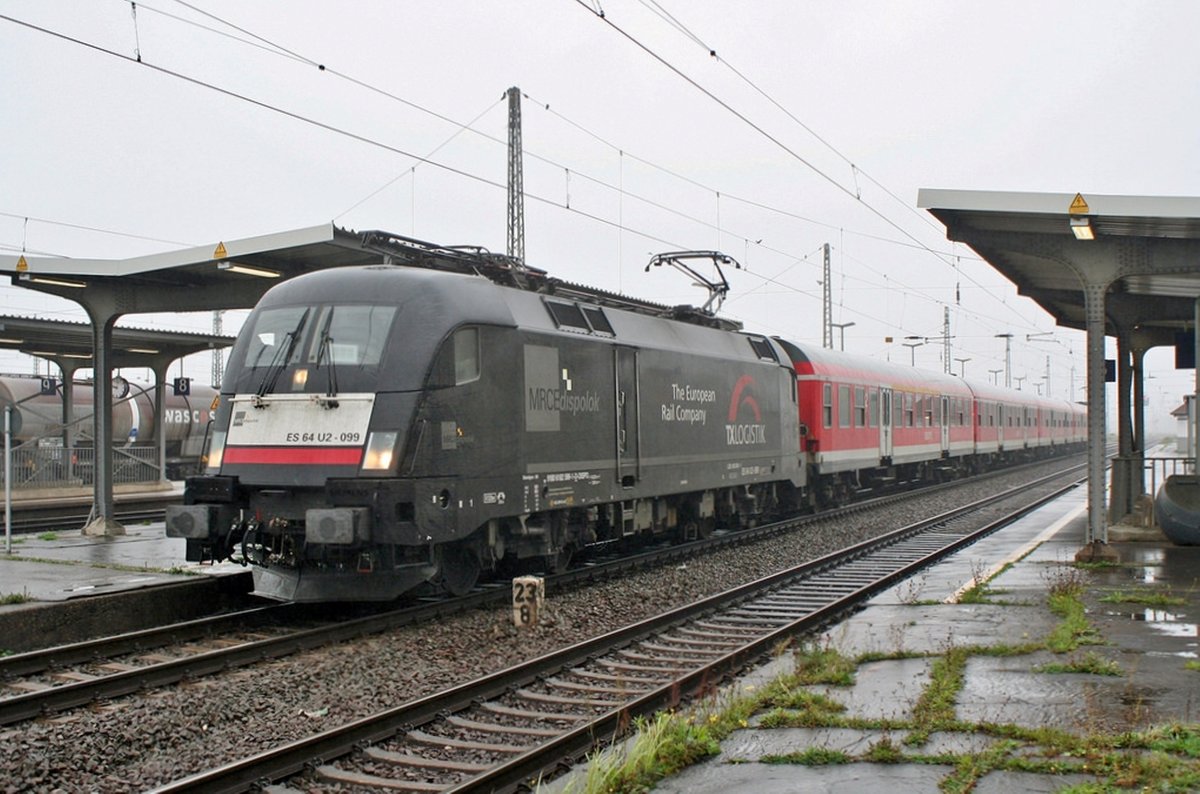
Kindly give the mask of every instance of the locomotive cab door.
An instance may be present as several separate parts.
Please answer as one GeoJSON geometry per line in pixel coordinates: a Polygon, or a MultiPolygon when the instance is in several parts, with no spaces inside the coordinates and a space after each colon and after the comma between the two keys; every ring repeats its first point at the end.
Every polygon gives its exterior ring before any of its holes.
{"type": "Polygon", "coordinates": [[[615,406],[617,475],[622,487],[633,487],[640,476],[640,409],[638,397],[638,358],[636,349],[617,346],[614,350],[615,362],[615,406]]]}
{"type": "Polygon", "coordinates": [[[893,425],[892,420],[893,414],[892,407],[893,393],[891,389],[881,387],[879,404],[880,408],[879,422],[880,430],[880,458],[886,460],[891,458],[893,454],[893,425]]]}

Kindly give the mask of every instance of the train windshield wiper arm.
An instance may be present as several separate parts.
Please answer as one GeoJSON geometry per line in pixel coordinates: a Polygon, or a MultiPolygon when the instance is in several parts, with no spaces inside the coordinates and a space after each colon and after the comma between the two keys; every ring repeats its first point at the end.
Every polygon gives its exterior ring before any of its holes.
{"type": "MultiPolygon", "coordinates": [[[[327,388],[326,397],[333,398],[337,396],[338,388],[335,362],[332,348],[333,340],[329,333],[329,329],[332,322],[333,310],[330,310],[320,334],[320,339],[316,363],[317,369],[321,367],[322,362],[327,360],[328,365],[327,388]]],[[[331,402],[327,407],[337,407],[337,402],[331,402]]]]}
{"type": "Polygon", "coordinates": [[[286,334],[286,342],[280,345],[267,369],[256,393],[260,397],[273,392],[279,376],[291,358],[309,314],[309,309],[305,309],[294,329],[286,334]]]}

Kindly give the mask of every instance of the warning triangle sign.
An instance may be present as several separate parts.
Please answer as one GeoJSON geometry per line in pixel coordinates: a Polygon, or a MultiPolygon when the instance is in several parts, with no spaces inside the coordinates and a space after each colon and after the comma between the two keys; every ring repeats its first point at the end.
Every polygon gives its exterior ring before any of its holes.
{"type": "Polygon", "coordinates": [[[223,259],[227,258],[227,251],[223,243],[224,242],[219,242],[213,253],[213,259],[223,259]]]}
{"type": "Polygon", "coordinates": [[[16,265],[16,272],[26,272],[28,269],[28,264],[23,254],[19,256],[16,265]]]}
{"type": "Polygon", "coordinates": [[[1090,209],[1086,201],[1079,192],[1070,204],[1069,211],[1070,214],[1088,214],[1090,209]]]}

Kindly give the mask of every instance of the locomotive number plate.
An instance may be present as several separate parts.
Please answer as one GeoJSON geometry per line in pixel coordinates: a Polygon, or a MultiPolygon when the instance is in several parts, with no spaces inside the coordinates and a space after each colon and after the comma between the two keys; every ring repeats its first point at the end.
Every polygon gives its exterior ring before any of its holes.
{"type": "Polygon", "coordinates": [[[255,395],[238,395],[233,398],[231,419],[227,439],[229,446],[360,446],[365,443],[374,400],[373,393],[360,394],[341,394],[334,398],[315,395],[269,395],[261,398],[255,395]]]}

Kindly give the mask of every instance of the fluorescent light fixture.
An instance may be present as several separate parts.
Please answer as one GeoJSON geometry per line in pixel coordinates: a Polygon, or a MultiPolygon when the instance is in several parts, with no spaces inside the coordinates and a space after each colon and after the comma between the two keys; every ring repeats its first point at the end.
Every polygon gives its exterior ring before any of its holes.
{"type": "Polygon", "coordinates": [[[0,344],[20,344],[24,343],[24,339],[8,338],[0,338],[0,344]]]}
{"type": "Polygon", "coordinates": [[[156,354],[160,352],[160,351],[156,349],[142,348],[128,348],[128,352],[136,353],[149,354],[156,354]]]}
{"type": "Polygon", "coordinates": [[[72,353],[64,353],[60,351],[29,351],[30,355],[38,356],[48,358],[62,358],[88,360],[92,358],[92,354],[72,353]]]}
{"type": "Polygon", "coordinates": [[[77,288],[85,288],[86,284],[82,282],[45,276],[32,276],[28,274],[21,274],[20,280],[41,284],[64,287],[77,288]]]}
{"type": "Polygon", "coordinates": [[[235,273],[266,278],[279,278],[282,274],[278,271],[252,266],[234,263],[226,261],[217,262],[218,269],[235,273]]]}
{"type": "Polygon", "coordinates": [[[1090,217],[1070,217],[1070,227],[1077,240],[1095,240],[1095,233],[1090,221],[1090,217]]]}

